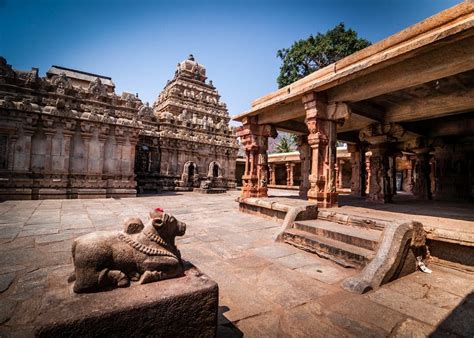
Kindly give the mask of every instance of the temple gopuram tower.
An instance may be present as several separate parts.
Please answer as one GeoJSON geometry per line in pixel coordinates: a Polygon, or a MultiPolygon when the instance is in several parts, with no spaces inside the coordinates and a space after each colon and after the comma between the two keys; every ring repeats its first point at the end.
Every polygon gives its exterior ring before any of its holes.
{"type": "Polygon", "coordinates": [[[190,190],[197,188],[203,191],[214,192],[235,188],[235,170],[238,147],[235,131],[229,125],[230,118],[227,109],[226,104],[220,101],[220,96],[211,81],[207,82],[206,71],[205,67],[195,61],[191,54],[188,59],[178,64],[174,78],[168,82],[153,105],[154,120],[142,133],[138,147],[136,169],[138,188],[139,192],[152,192],[166,190],[190,190]]]}

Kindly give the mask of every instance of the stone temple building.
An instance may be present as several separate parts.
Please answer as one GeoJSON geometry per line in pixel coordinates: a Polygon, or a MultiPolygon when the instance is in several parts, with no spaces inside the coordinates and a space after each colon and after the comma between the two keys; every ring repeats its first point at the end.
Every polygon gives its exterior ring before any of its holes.
{"type": "Polygon", "coordinates": [[[172,190],[177,188],[186,189],[198,188],[202,186],[214,189],[222,189],[235,188],[235,165],[238,149],[235,133],[229,125],[230,118],[225,103],[221,102],[218,92],[211,81],[206,83],[206,70],[204,66],[197,63],[191,54],[188,59],[178,64],[174,78],[166,84],[153,106],[153,115],[157,118],[156,122],[148,122],[141,136],[138,150],[136,167],[137,179],[140,191],[172,190]],[[159,139],[155,136],[159,132],[159,139]]]}
{"type": "Polygon", "coordinates": [[[219,95],[211,82],[206,84],[206,69],[191,57],[178,65],[174,79],[168,83],[153,107],[143,103],[137,96],[126,92],[117,96],[112,78],[56,66],[51,67],[45,77],[40,77],[37,68],[27,71],[14,70],[4,58],[0,59],[0,199],[90,198],[134,196],[139,192],[158,192],[162,190],[191,189],[202,186],[204,191],[221,190],[235,187],[235,160],[237,153],[237,142],[233,130],[228,126],[229,118],[225,104],[219,101],[219,95]]]}

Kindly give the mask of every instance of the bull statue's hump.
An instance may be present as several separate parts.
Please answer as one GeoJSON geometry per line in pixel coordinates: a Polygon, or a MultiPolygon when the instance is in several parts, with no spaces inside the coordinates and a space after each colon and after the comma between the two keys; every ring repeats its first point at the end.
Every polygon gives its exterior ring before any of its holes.
{"type": "Polygon", "coordinates": [[[142,284],[182,276],[184,271],[180,253],[175,244],[175,237],[185,235],[186,225],[161,209],[158,208],[150,212],[150,216],[146,225],[138,218],[130,218],[124,222],[123,231],[99,231],[80,236],[73,242],[72,251],[74,266],[74,291],[78,293],[89,292],[95,292],[116,287],[126,287],[133,283],[142,284]]]}

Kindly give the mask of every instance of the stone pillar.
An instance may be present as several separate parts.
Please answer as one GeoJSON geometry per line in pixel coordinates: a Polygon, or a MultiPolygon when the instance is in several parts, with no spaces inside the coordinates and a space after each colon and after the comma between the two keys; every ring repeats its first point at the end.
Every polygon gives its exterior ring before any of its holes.
{"type": "Polygon", "coordinates": [[[269,184],[272,185],[276,185],[276,171],[275,164],[269,164],[269,168],[270,180],[269,184]]]}
{"type": "Polygon", "coordinates": [[[271,125],[258,125],[257,117],[248,117],[243,120],[243,126],[239,127],[237,131],[237,136],[241,138],[242,143],[246,152],[246,168],[243,178],[242,197],[267,197],[269,175],[267,150],[268,148],[268,137],[276,137],[276,131],[271,125]]]}
{"type": "Polygon", "coordinates": [[[390,151],[390,144],[395,142],[403,136],[405,131],[400,125],[391,123],[385,124],[376,123],[366,127],[359,132],[359,139],[370,144],[369,150],[371,151],[369,170],[369,187],[368,200],[383,203],[392,201],[393,189],[392,168],[389,161],[390,151]]]}
{"type": "Polygon", "coordinates": [[[294,168],[295,164],[291,162],[286,162],[287,179],[287,186],[291,186],[290,187],[294,185],[294,168]]]}
{"type": "Polygon", "coordinates": [[[370,151],[365,153],[365,164],[364,162],[366,174],[365,181],[365,195],[369,195],[370,191],[370,182],[371,176],[370,163],[370,159],[372,155],[372,154],[370,151]]]}
{"type": "Polygon", "coordinates": [[[308,140],[312,152],[311,173],[309,177],[310,187],[308,194],[308,200],[315,202],[320,207],[327,208],[337,206],[336,177],[335,169],[336,155],[336,121],[347,117],[350,113],[348,106],[342,103],[327,105],[324,97],[315,95],[317,93],[311,93],[303,96],[303,102],[306,113],[306,119],[305,121],[309,131],[308,140]]]}
{"type": "Polygon", "coordinates": [[[368,200],[375,202],[380,202],[384,203],[392,201],[393,192],[392,183],[393,182],[389,174],[390,169],[388,152],[386,144],[375,144],[370,147],[372,154],[370,158],[370,170],[371,174],[370,176],[368,200]]]}
{"type": "Polygon", "coordinates": [[[302,135],[297,137],[297,148],[300,154],[301,164],[301,181],[299,189],[299,196],[307,199],[307,193],[310,188],[309,179],[310,172],[311,168],[310,169],[311,162],[310,164],[311,156],[311,148],[308,143],[307,135],[302,135]]]}
{"type": "Polygon", "coordinates": [[[424,147],[422,148],[418,148],[413,150],[416,154],[414,170],[415,182],[413,191],[415,196],[419,199],[426,200],[432,200],[431,181],[430,176],[431,172],[430,159],[431,157],[429,153],[432,149],[429,147],[424,147]]]}
{"type": "Polygon", "coordinates": [[[348,144],[348,151],[351,155],[351,167],[352,171],[351,176],[351,195],[356,196],[365,196],[366,184],[366,175],[365,150],[362,145],[352,144],[348,144]]]}

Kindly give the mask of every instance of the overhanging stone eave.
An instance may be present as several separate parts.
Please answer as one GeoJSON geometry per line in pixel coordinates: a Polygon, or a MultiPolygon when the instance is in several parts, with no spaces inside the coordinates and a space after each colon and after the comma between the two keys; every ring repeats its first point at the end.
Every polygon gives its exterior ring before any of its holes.
{"type": "Polygon", "coordinates": [[[376,68],[395,63],[409,57],[414,54],[419,54],[421,50],[449,37],[469,31],[469,34],[474,35],[474,19],[471,14],[474,6],[471,2],[466,1],[421,22],[383,40],[363,50],[353,54],[335,63],[317,71],[292,84],[260,98],[255,100],[252,105],[252,109],[234,117],[235,121],[240,121],[245,117],[258,115],[263,111],[278,104],[285,104],[299,99],[307,92],[326,90],[368,73],[376,68]]]}

